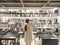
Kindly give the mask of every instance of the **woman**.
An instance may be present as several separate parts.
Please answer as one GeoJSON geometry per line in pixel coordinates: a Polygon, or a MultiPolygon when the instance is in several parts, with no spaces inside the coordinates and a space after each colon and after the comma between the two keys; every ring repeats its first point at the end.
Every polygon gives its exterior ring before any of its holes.
{"type": "Polygon", "coordinates": [[[24,27],[24,36],[26,44],[27,45],[31,45],[32,39],[32,27],[30,23],[29,24],[29,19],[26,19],[25,21],[26,23],[24,27]]]}

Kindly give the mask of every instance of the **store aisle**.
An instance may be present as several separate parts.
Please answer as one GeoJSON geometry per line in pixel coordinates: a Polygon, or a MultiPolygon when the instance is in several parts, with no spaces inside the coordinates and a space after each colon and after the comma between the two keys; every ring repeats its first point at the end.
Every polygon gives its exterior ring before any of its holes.
{"type": "MultiPolygon", "coordinates": [[[[36,39],[32,41],[31,45],[39,45],[40,44],[41,45],[41,39],[40,41],[37,37],[36,39]]],[[[24,38],[20,38],[20,45],[25,45],[24,38]]]]}
{"type": "MultiPolygon", "coordinates": [[[[34,39],[31,44],[32,45],[42,45],[42,40],[40,40],[37,38],[36,37],[36,42],[34,42],[34,39]]],[[[24,38],[20,38],[20,45],[25,45],[24,38]]],[[[60,38],[58,38],[58,45],[60,45],[60,38]]]]}

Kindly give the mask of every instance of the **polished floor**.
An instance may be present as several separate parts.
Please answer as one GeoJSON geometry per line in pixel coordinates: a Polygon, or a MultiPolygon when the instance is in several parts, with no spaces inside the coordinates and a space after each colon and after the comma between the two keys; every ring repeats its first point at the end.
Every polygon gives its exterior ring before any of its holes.
{"type": "MultiPolygon", "coordinates": [[[[39,38],[36,38],[34,40],[33,39],[31,45],[42,45],[42,39],[39,40],[39,38]]],[[[20,45],[27,45],[25,44],[24,38],[20,38],[19,42],[20,42],[20,45]]],[[[59,38],[57,38],[58,39],[58,45],[60,45],[60,37],[59,38]]],[[[7,45],[10,45],[10,43],[8,43],[7,45]]],[[[13,45],[12,43],[11,45],[13,45]]],[[[56,38],[55,38],[56,39],[56,38]]]]}
{"type": "MultiPolygon", "coordinates": [[[[31,45],[42,45],[42,40],[41,39],[39,40],[38,38],[34,38],[36,39],[32,41],[31,45]]],[[[20,45],[25,45],[24,38],[20,38],[20,45]],[[22,42],[23,42],[23,43],[22,44],[22,42]]],[[[60,45],[60,38],[56,38],[58,39],[58,45],[60,45]]]]}
{"type": "MultiPolygon", "coordinates": [[[[34,41],[33,39],[31,45],[42,45],[42,40],[39,40],[37,37],[34,41]]],[[[24,38],[20,38],[20,45],[25,45],[24,38]],[[23,43],[22,44],[22,42],[23,42],[23,43]]]]}
{"type": "MultiPolygon", "coordinates": [[[[32,41],[31,45],[42,45],[42,39],[39,40],[39,38],[34,38],[32,41]]],[[[24,39],[25,38],[20,37],[20,41],[19,39],[20,45],[26,45],[24,39]]],[[[54,37],[50,39],[58,39],[58,45],[60,45],[60,36],[58,37],[54,35],[53,34],[54,37]]],[[[8,45],[10,45],[9,43],[8,45]]]]}

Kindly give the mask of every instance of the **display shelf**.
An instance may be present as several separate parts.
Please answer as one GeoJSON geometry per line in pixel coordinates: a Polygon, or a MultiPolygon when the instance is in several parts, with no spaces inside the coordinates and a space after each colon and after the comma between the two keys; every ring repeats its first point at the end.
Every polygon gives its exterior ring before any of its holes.
{"type": "MultiPolygon", "coordinates": [[[[26,9],[26,13],[25,10],[21,9],[17,10],[16,8],[15,10],[9,9],[4,9],[5,11],[0,10],[0,20],[3,20],[1,19],[5,20],[3,18],[7,18],[9,20],[7,24],[11,26],[11,28],[13,24],[14,26],[16,23],[20,23],[21,27],[20,25],[19,28],[23,28],[25,23],[25,19],[29,19],[30,21],[30,22],[35,30],[38,28],[55,28],[54,23],[56,23],[58,22],[54,19],[57,19],[57,16],[59,16],[58,12],[54,13],[56,12],[51,11],[50,7],[49,9],[32,9],[34,10],[30,9],[32,10],[26,9]],[[49,22],[49,20],[50,20],[50,21],[49,22]]],[[[0,28],[3,28],[4,26],[1,27],[0,25],[0,28]]],[[[4,23],[3,25],[5,25],[4,23]]],[[[58,9],[58,11],[59,11],[59,10],[58,9]]],[[[0,24],[1,24],[1,23],[0,22],[0,24]]],[[[7,27],[8,27],[8,26],[7,25],[7,27]]]]}
{"type": "Polygon", "coordinates": [[[56,28],[54,27],[35,27],[38,28],[56,28]]]}
{"type": "MultiPolygon", "coordinates": [[[[6,18],[13,19],[39,19],[37,20],[44,19],[53,19],[58,17],[7,17],[6,15],[6,18]]],[[[1,18],[5,18],[5,15],[4,17],[0,17],[1,18]]]]}
{"type": "Polygon", "coordinates": [[[0,28],[4,29],[2,28],[9,28],[7,27],[0,27],[0,28]]]}

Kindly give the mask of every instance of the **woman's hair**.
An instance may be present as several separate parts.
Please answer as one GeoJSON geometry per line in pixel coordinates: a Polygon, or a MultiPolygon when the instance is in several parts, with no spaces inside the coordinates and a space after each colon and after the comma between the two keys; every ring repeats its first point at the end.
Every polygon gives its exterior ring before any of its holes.
{"type": "MultiPolygon", "coordinates": [[[[28,23],[29,23],[29,19],[26,19],[25,22],[28,23]]],[[[25,27],[25,31],[27,31],[27,25],[25,25],[24,29],[25,27]]]]}
{"type": "Polygon", "coordinates": [[[25,27],[25,31],[27,31],[27,25],[25,25],[24,29],[25,27]]]}
{"type": "Polygon", "coordinates": [[[29,23],[29,19],[26,19],[25,22],[28,23],[29,23]]]}

